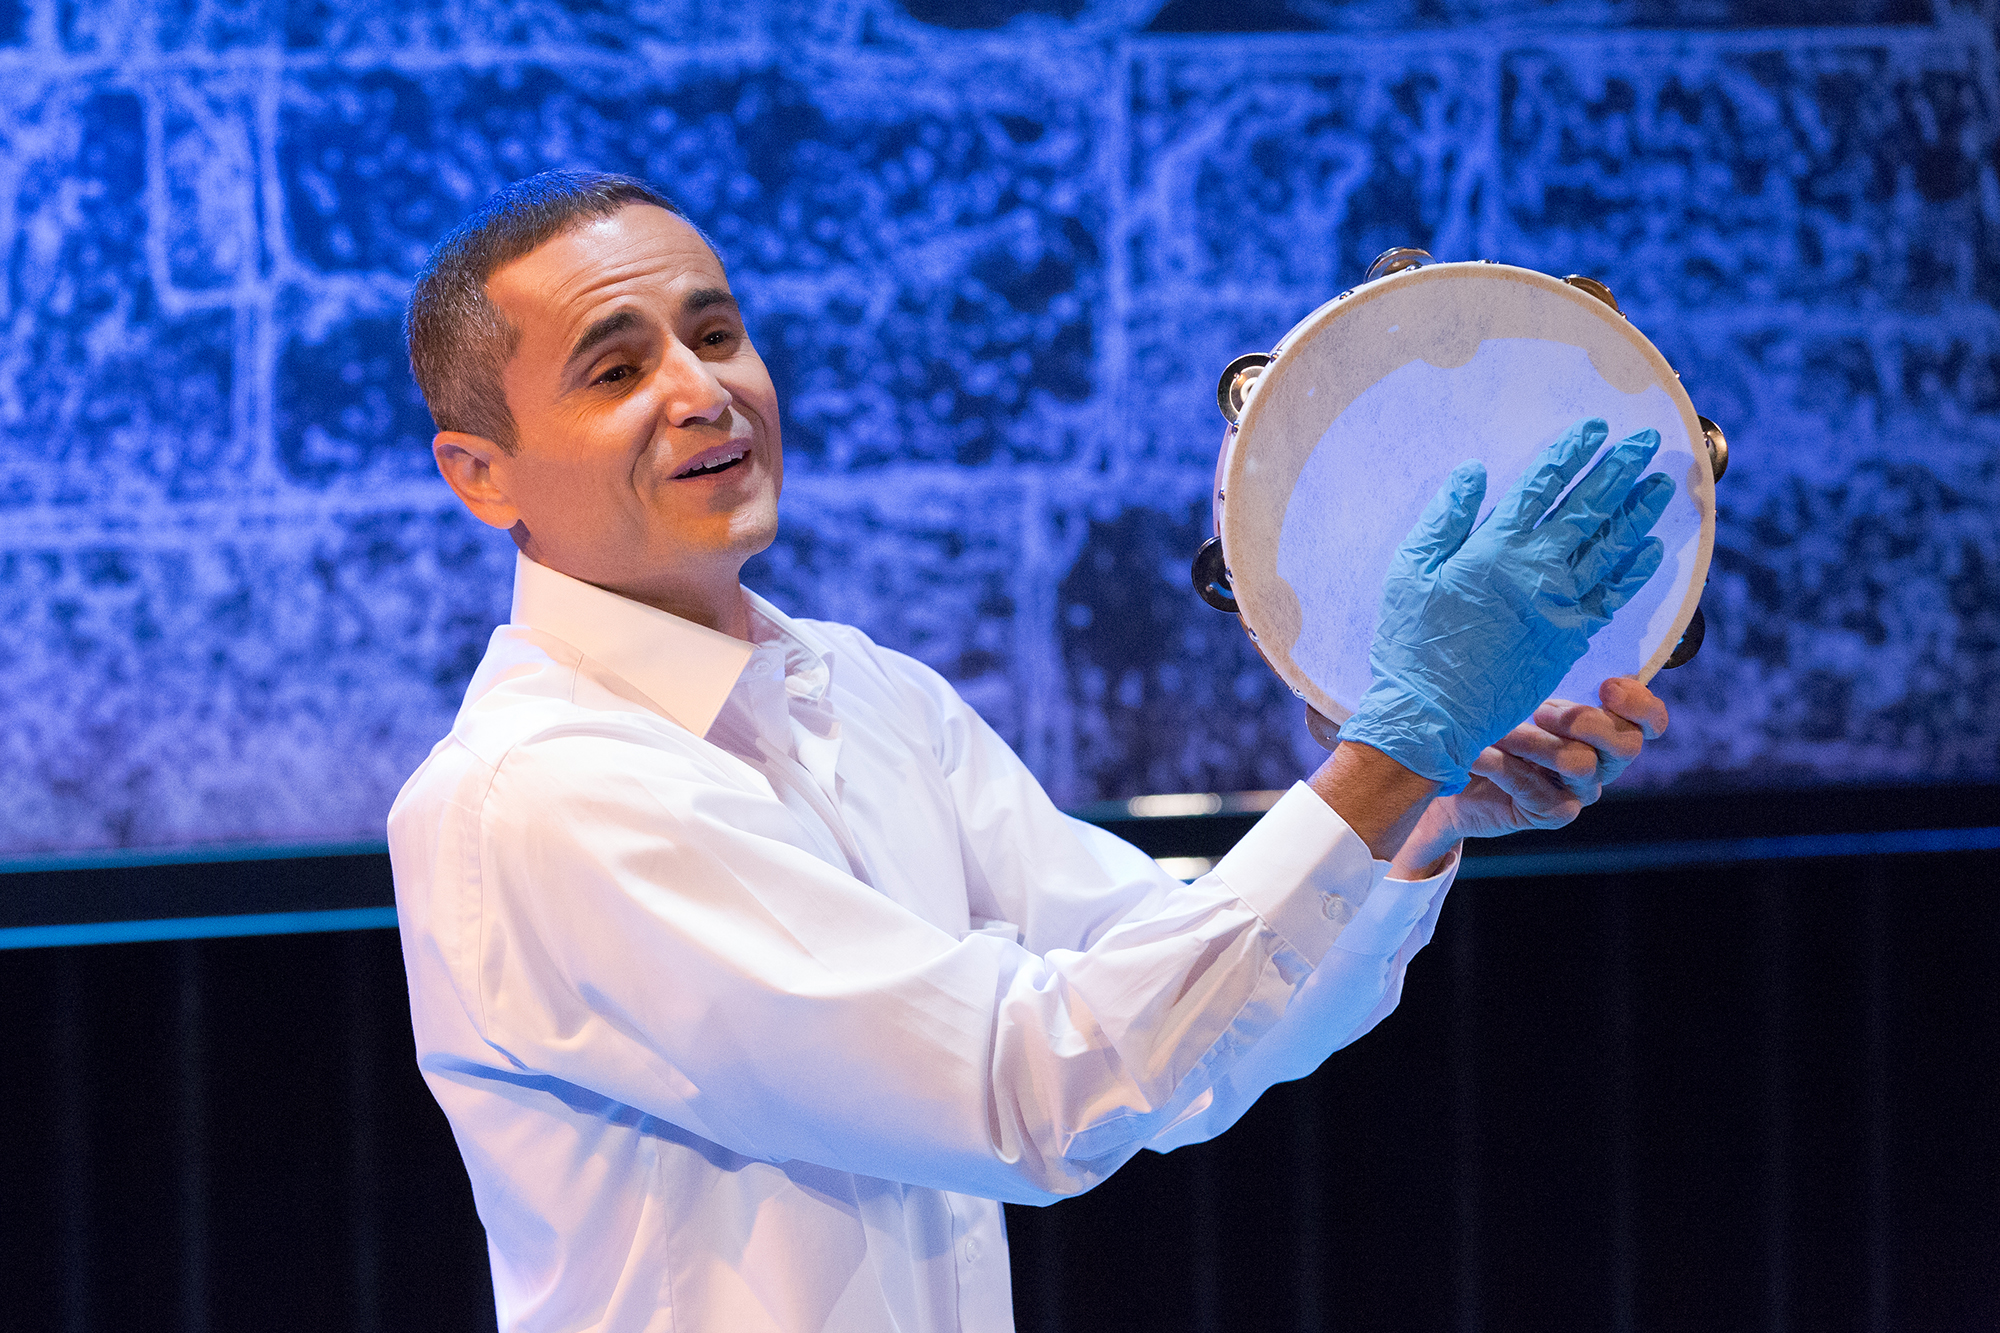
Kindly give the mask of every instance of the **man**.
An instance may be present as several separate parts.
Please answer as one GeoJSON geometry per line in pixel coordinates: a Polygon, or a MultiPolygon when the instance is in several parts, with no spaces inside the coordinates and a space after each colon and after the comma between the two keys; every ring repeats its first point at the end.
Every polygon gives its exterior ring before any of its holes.
{"type": "Polygon", "coordinates": [[[1144,1146],[1164,1150],[1226,1129],[1270,1083],[1303,1075],[1394,1007],[1409,958],[1429,940],[1462,837],[1567,821],[1666,723],[1660,702],[1632,681],[1607,682],[1604,709],[1537,705],[1659,556],[1644,534],[1664,497],[1644,440],[1618,445],[1560,506],[1553,502],[1602,441],[1602,425],[1573,432],[1476,533],[1483,473],[1463,467],[1421,522],[1392,581],[1369,699],[1326,765],[1286,795],[1212,874],[1183,886],[1113,836],[1060,815],[1009,749],[937,674],[844,626],[791,619],[739,586],[741,564],[773,539],[782,467],[778,403],[714,251],[666,200],[630,178],[554,172],[506,189],[441,245],[411,296],[411,362],[440,427],[434,449],[442,475],[478,519],[511,532],[520,550],[511,623],[497,630],[454,727],[398,797],[389,831],[420,1064],[454,1129],[486,1228],[503,1330],[1003,1330],[1012,1326],[1001,1200],[1045,1202],[1089,1188],[1144,1146]]]}

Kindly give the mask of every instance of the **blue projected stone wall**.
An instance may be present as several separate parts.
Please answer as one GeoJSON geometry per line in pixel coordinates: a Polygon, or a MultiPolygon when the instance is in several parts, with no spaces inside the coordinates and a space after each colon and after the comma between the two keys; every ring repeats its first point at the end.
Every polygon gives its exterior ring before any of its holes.
{"type": "Polygon", "coordinates": [[[1292,701],[1232,625],[1189,595],[1185,564],[1206,530],[1219,366],[1274,339],[1391,243],[1604,277],[1732,438],[1705,654],[1663,683],[1676,724],[1629,784],[2000,779],[2000,104],[1993,5],[1857,0],[1814,6],[1815,28],[1762,0],[1261,0],[1257,3],[712,3],[98,4],[0,3],[0,613],[0,851],[374,837],[399,782],[441,734],[508,594],[512,547],[461,514],[429,464],[429,420],[404,368],[396,321],[426,247],[498,184],[556,164],[635,170],[667,186],[719,243],[787,405],[786,531],[749,579],[794,611],[848,620],[945,670],[1067,803],[1141,791],[1280,786],[1317,757],[1292,701]]]}

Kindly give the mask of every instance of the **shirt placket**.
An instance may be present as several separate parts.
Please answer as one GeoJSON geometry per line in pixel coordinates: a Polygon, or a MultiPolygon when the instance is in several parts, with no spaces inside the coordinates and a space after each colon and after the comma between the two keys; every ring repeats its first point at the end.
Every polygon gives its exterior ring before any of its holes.
{"type": "Polygon", "coordinates": [[[824,697],[824,680],[805,681],[795,656],[769,644],[761,646],[751,665],[753,698],[751,712],[754,743],[769,775],[788,789],[815,815],[840,852],[851,875],[873,887],[874,881],[865,856],[838,809],[836,766],[838,750],[838,723],[824,697]]]}

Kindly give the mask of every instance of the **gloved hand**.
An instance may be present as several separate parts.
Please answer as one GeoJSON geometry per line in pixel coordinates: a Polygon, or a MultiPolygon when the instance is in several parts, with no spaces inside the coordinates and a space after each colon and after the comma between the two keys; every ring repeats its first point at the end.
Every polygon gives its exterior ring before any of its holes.
{"type": "Polygon", "coordinates": [[[1551,505],[1606,439],[1605,421],[1582,421],[1545,451],[1483,525],[1472,530],[1487,487],[1485,467],[1476,460],[1461,464],[1424,512],[1392,563],[1384,590],[1381,621],[1370,653],[1372,684],[1339,737],[1373,746],[1453,794],[1463,789],[1479,754],[1535,711],[1586,651],[1589,638],[1646,583],[1664,558],[1662,543],[1648,535],[1675,490],[1663,472],[1637,480],[1658,449],[1658,433],[1646,429],[1620,443],[1551,511],[1551,505]]]}

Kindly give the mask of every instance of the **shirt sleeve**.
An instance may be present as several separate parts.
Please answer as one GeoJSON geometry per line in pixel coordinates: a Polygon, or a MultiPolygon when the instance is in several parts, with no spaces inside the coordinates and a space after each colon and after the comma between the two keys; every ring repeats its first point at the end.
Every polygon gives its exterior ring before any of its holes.
{"type": "MultiPolygon", "coordinates": [[[[514,747],[496,766],[478,808],[477,870],[469,879],[477,952],[469,965],[467,1009],[485,1040],[516,1071],[590,1089],[752,1159],[805,1161],[855,1174],[1013,1201],[1044,1202],[1088,1188],[1165,1131],[1216,1105],[1217,1084],[1281,1024],[1293,1060],[1325,1056],[1380,1007],[1397,967],[1349,968],[1341,939],[1394,955],[1431,903],[1395,882],[1315,793],[1296,787],[1208,877],[1182,886],[1124,843],[1056,814],[1022,830],[1056,863],[1091,860],[1100,892],[1071,888],[1070,898],[1101,903],[1080,937],[1039,950],[989,932],[954,938],[812,853],[784,807],[752,781],[730,787],[671,751],[646,751],[630,738],[567,730],[514,747]],[[1297,998],[1334,953],[1343,969],[1302,1009],[1297,998]]],[[[1032,917],[1034,891],[1014,888],[1032,917]]],[[[1226,1085],[1239,1097],[1256,1079],[1226,1085]]]]}
{"type": "Polygon", "coordinates": [[[1354,1016],[1370,993],[1377,997],[1373,1006],[1331,1045],[1336,1049],[1359,1039],[1383,1020],[1398,1005],[1410,960],[1431,941],[1441,908],[1460,863],[1456,851],[1443,872],[1422,882],[1389,880],[1398,913],[1428,898],[1423,914],[1386,955],[1364,951],[1387,943],[1395,931],[1386,917],[1363,911],[1356,923],[1364,928],[1340,939],[1295,995],[1283,1018],[1244,1057],[1221,1071],[1207,1093],[1145,1146],[1161,1152],[1212,1138],[1235,1123],[1270,1086],[1310,1075],[1325,1059],[1328,1032],[1354,1016]]]}
{"type": "MultiPolygon", "coordinates": [[[[1315,967],[1290,995],[1282,1017],[1257,1039],[1240,1045],[1213,1066],[1211,1081],[1146,1145],[1162,1151],[1212,1137],[1233,1124],[1270,1085],[1310,1075],[1332,1052],[1368,1033],[1397,1006],[1411,958],[1429,942],[1460,861],[1456,851],[1436,876],[1416,881],[1394,880],[1325,801],[1301,782],[1283,796],[1201,883],[1235,893],[1285,938],[1298,942],[1315,967]]],[[[1001,911],[1024,923],[1023,940],[1031,950],[1084,947],[1112,922],[1155,910],[1146,879],[1174,883],[1148,856],[1113,835],[1060,814],[1009,746],[934,671],[911,661],[904,669],[942,718],[943,755],[964,828],[1001,911]],[[1079,836],[1107,866],[1121,868],[1087,893],[1070,881],[1051,882],[1033,871],[1042,850],[1062,841],[1061,823],[1079,825],[1079,836]]]]}

